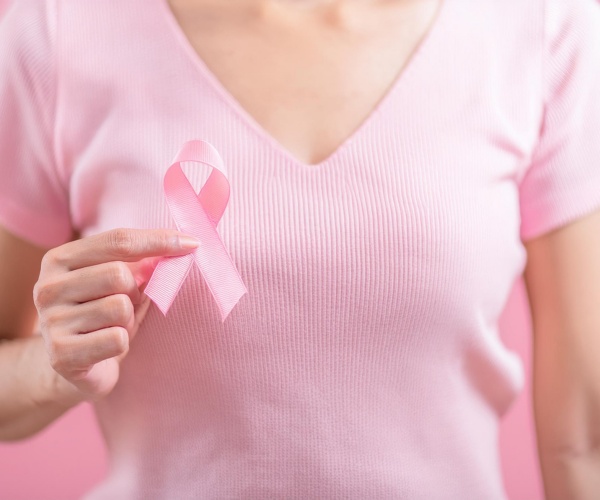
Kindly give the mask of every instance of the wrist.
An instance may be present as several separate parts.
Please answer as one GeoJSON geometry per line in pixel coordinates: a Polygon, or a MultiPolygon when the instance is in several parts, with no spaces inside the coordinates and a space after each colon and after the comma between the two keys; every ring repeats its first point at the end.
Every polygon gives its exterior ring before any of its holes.
{"type": "Polygon", "coordinates": [[[51,392],[54,394],[54,401],[59,405],[69,408],[87,400],[86,396],[67,380],[55,371],[52,368],[52,386],[53,388],[51,392]]]}
{"type": "Polygon", "coordinates": [[[52,368],[44,343],[43,338],[40,336],[32,347],[36,350],[37,363],[34,365],[40,368],[38,381],[34,389],[34,402],[39,406],[58,406],[64,408],[70,408],[86,400],[84,395],[73,385],[52,368]]]}

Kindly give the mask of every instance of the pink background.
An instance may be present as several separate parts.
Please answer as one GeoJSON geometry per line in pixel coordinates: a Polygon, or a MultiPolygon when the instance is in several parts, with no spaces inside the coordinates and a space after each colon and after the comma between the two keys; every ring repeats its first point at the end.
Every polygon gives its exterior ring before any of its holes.
{"type": "MultiPolygon", "coordinates": [[[[90,406],[86,404],[75,408],[38,435],[24,442],[13,444],[0,444],[0,500],[75,500],[104,477],[107,470],[107,455],[90,406]]],[[[528,303],[523,282],[521,278],[515,285],[500,321],[501,335],[508,347],[519,353],[524,362],[527,375],[526,388],[505,416],[501,429],[500,442],[503,472],[507,491],[511,500],[542,500],[543,496],[535,447],[536,443],[531,410],[530,369],[530,352],[531,326],[528,303]]]]}
{"type": "MultiPolygon", "coordinates": [[[[87,403],[72,410],[39,434],[23,442],[12,444],[0,444],[0,500],[72,500],[77,499],[105,476],[108,467],[106,451],[91,408],[87,403]]],[[[519,280],[514,288],[500,321],[501,335],[508,347],[516,351],[523,359],[527,375],[527,383],[524,391],[509,411],[502,424],[500,439],[502,466],[507,491],[511,500],[542,500],[543,496],[537,457],[535,449],[536,444],[531,409],[530,368],[530,354],[531,326],[528,306],[523,281],[519,280]]],[[[9,1],[0,0],[0,16],[9,1]]]]}

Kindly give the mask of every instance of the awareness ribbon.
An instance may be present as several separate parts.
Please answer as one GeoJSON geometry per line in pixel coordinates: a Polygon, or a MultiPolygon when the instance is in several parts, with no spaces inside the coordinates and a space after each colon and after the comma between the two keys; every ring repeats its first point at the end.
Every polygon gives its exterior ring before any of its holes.
{"type": "Polygon", "coordinates": [[[235,266],[216,229],[229,200],[230,187],[225,166],[219,153],[210,143],[200,140],[192,140],[183,144],[164,176],[164,190],[169,209],[178,230],[196,237],[201,243],[193,252],[180,256],[164,256],[158,263],[144,291],[165,316],[172,304],[191,268],[195,264],[201,272],[219,308],[223,323],[230,312],[247,290],[235,266]],[[180,162],[204,163],[213,169],[206,182],[197,195],[181,167],[180,162]]]}

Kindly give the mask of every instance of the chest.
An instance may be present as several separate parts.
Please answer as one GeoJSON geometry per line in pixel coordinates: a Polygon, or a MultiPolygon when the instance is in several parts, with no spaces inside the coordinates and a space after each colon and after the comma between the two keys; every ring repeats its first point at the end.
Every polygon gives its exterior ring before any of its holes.
{"type": "MultiPolygon", "coordinates": [[[[222,35],[200,28],[203,41],[213,37],[214,52],[207,51],[201,60],[190,42],[186,52],[165,22],[165,11],[152,2],[144,17],[136,16],[142,0],[123,3],[127,13],[114,27],[116,7],[98,3],[91,12],[73,2],[63,22],[83,18],[89,22],[63,34],[63,42],[78,54],[63,63],[60,147],[69,169],[70,193],[74,223],[86,235],[116,227],[170,227],[173,223],[161,189],[164,172],[182,142],[199,137],[212,143],[222,154],[229,175],[231,198],[217,229],[244,277],[254,286],[252,296],[289,294],[295,317],[311,317],[313,306],[337,298],[358,312],[367,299],[383,309],[365,319],[376,321],[403,303],[409,317],[435,314],[447,321],[447,310],[462,318],[468,308],[483,301],[491,317],[502,305],[500,290],[505,290],[523,262],[522,249],[517,246],[519,215],[514,175],[533,147],[538,129],[536,69],[523,53],[511,15],[497,16],[491,5],[458,32],[449,28],[460,19],[469,19],[460,2],[446,3],[445,19],[417,57],[407,64],[385,104],[369,119],[325,160],[314,166],[292,159],[301,149],[282,155],[284,133],[306,148],[304,162],[317,160],[315,145],[328,145],[320,135],[346,119],[359,100],[348,98],[359,87],[343,74],[359,77],[371,63],[364,48],[362,72],[351,50],[336,58],[298,48],[280,31],[288,49],[278,52],[272,35],[222,35]],[[498,33],[486,34],[494,18],[504,19],[516,40],[512,49],[498,33]],[[349,93],[335,108],[319,109],[317,97],[342,90],[349,93]],[[326,68],[328,80],[316,70],[322,89],[306,76],[310,68],[326,68]],[[260,121],[260,109],[280,127],[260,121]],[[327,61],[348,63],[332,70],[327,61]],[[328,271],[333,270],[326,287],[321,286],[328,271]],[[242,106],[256,104],[256,115],[242,106]],[[526,70],[514,73],[515,60],[526,70]],[[520,90],[507,92],[508,82],[520,90]],[[126,41],[131,49],[119,53],[126,41]],[[466,292],[457,294],[458,283],[466,292]]],[[[194,188],[202,187],[209,171],[202,167],[191,171],[194,188]]],[[[203,308],[214,310],[209,291],[202,289],[203,308]]],[[[204,287],[200,276],[189,285],[204,287]]],[[[298,37],[298,45],[313,42],[298,37]]],[[[377,70],[368,77],[377,82],[377,70]]]]}
{"type": "Polygon", "coordinates": [[[174,19],[173,26],[188,47],[191,57],[199,59],[215,84],[259,127],[300,162],[311,165],[319,163],[329,156],[360,126],[402,75],[404,69],[435,22],[440,0],[429,0],[418,2],[395,2],[393,6],[376,6],[360,2],[344,2],[349,5],[312,7],[282,2],[246,2],[250,4],[266,4],[261,7],[219,5],[205,1],[165,0],[165,5],[174,19]]]}

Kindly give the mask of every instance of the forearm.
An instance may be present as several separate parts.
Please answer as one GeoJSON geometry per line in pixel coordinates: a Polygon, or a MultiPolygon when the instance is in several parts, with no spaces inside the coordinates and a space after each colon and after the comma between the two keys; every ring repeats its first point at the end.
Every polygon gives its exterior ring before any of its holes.
{"type": "Polygon", "coordinates": [[[597,448],[580,453],[568,453],[540,454],[540,460],[546,496],[546,500],[596,500],[600,491],[600,450],[597,448]]]}
{"type": "MultiPolygon", "coordinates": [[[[554,358],[552,376],[547,372],[544,378],[540,376],[540,364],[534,374],[534,414],[536,425],[537,445],[546,496],[546,500],[597,500],[600,487],[600,414],[598,410],[599,394],[597,384],[573,383],[572,364],[560,364],[558,358],[554,358]]],[[[594,374],[587,379],[594,381],[598,379],[594,374]]]]}
{"type": "Polygon", "coordinates": [[[18,440],[32,435],[45,427],[75,405],[83,400],[73,387],[53,370],[48,359],[42,337],[38,335],[23,339],[0,341],[0,441],[18,440]]]}

